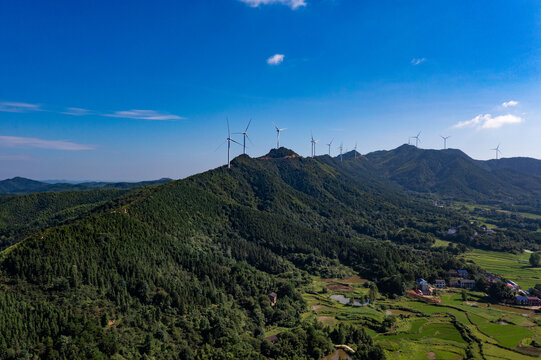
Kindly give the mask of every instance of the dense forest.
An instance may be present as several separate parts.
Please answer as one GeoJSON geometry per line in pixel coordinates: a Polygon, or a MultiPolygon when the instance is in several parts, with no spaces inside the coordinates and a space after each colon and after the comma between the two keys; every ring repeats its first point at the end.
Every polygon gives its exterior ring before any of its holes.
{"type": "MultiPolygon", "coordinates": [[[[234,159],[231,169],[222,167],[178,181],[128,191],[108,190],[35,194],[0,198],[0,235],[6,245],[15,244],[0,252],[0,358],[91,359],[155,358],[169,359],[317,359],[329,353],[335,344],[347,344],[356,350],[355,359],[382,359],[386,356],[361,326],[324,327],[321,323],[303,321],[302,314],[307,309],[300,292],[311,283],[312,277],[338,277],[354,273],[369,280],[385,297],[401,296],[419,276],[431,279],[442,277],[451,269],[467,268],[475,275],[479,269],[456,258],[466,246],[485,246],[484,236],[474,236],[475,226],[464,213],[449,207],[439,207],[377,173],[367,158],[351,156],[341,160],[329,157],[303,158],[282,147],[257,160],[244,155],[234,159]],[[454,241],[465,245],[436,246],[436,239],[446,238],[449,227],[460,229],[454,241]],[[265,338],[265,329],[270,326],[284,327],[273,343],[265,338]],[[269,299],[269,293],[277,293],[275,306],[269,299]]],[[[517,223],[498,244],[503,249],[539,244],[539,239],[523,236],[522,221],[509,219],[517,223]]],[[[385,329],[386,324],[369,324],[373,330],[385,329]]]]}

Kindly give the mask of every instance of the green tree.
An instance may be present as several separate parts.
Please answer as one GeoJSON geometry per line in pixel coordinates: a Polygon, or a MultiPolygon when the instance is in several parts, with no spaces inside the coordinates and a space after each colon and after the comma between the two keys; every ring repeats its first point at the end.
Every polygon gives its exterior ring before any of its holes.
{"type": "Polygon", "coordinates": [[[537,267],[541,266],[541,253],[539,252],[535,252],[530,255],[529,261],[532,267],[537,267]]]}

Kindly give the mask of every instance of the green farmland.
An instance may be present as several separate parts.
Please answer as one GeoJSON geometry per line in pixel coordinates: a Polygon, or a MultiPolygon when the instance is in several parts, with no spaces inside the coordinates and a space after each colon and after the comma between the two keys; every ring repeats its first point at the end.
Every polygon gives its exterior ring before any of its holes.
{"type": "Polygon", "coordinates": [[[532,268],[528,262],[530,254],[525,252],[518,255],[502,252],[486,251],[477,249],[464,254],[464,258],[473,262],[487,271],[504,277],[507,279],[517,282],[523,289],[527,289],[541,282],[541,268],[532,268]]]}
{"type": "Polygon", "coordinates": [[[468,292],[468,301],[463,301],[460,291],[451,289],[444,291],[439,298],[442,303],[429,303],[410,298],[405,296],[394,300],[381,298],[367,306],[355,307],[343,304],[330,298],[331,295],[343,295],[352,299],[358,299],[366,295],[369,290],[360,282],[352,282],[349,278],[344,280],[328,279],[314,279],[311,289],[303,295],[309,306],[309,311],[303,315],[305,319],[317,319],[326,325],[333,326],[339,323],[357,324],[367,327],[375,342],[382,346],[390,359],[462,359],[469,356],[473,359],[534,359],[541,355],[540,349],[530,346],[532,342],[541,343],[541,332],[539,327],[541,316],[530,310],[498,305],[488,305],[484,302],[484,294],[476,292],[468,292]],[[378,328],[382,322],[391,317],[395,323],[388,329],[378,328]]]}

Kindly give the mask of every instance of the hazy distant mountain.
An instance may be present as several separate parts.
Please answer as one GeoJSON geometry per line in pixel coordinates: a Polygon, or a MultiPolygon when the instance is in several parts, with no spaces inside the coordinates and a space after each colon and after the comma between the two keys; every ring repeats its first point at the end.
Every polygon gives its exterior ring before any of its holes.
{"type": "Polygon", "coordinates": [[[47,192],[70,191],[81,190],[104,189],[129,189],[141,186],[154,185],[159,185],[171,181],[171,179],[163,178],[158,180],[137,182],[95,182],[73,183],[51,183],[33,180],[20,177],[17,177],[0,181],[0,195],[15,195],[26,194],[36,192],[47,192]]]}
{"type": "Polygon", "coordinates": [[[523,157],[516,157],[512,158],[504,158],[496,160],[491,160],[484,162],[492,169],[507,169],[512,170],[516,172],[537,176],[541,176],[541,160],[531,158],[523,157]]]}
{"type": "Polygon", "coordinates": [[[513,159],[492,160],[487,162],[474,160],[460,150],[453,149],[441,150],[425,150],[407,144],[393,150],[375,152],[365,155],[379,175],[394,181],[410,190],[426,193],[433,193],[458,199],[476,201],[502,201],[509,202],[526,201],[533,198],[538,200],[541,193],[541,178],[529,174],[535,173],[529,167],[530,163],[539,165],[540,160],[519,158],[513,159]],[[523,169],[522,173],[518,173],[518,169],[523,169]]]}

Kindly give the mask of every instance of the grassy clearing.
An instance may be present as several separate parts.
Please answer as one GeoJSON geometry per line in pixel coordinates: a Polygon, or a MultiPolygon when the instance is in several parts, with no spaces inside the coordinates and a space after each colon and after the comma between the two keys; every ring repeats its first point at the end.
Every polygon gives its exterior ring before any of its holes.
{"type": "Polygon", "coordinates": [[[463,255],[466,260],[471,260],[489,272],[494,273],[516,282],[524,289],[532,287],[537,283],[541,283],[541,268],[532,268],[529,264],[529,254],[525,253],[517,255],[508,253],[480,250],[476,249],[463,255]]]}

